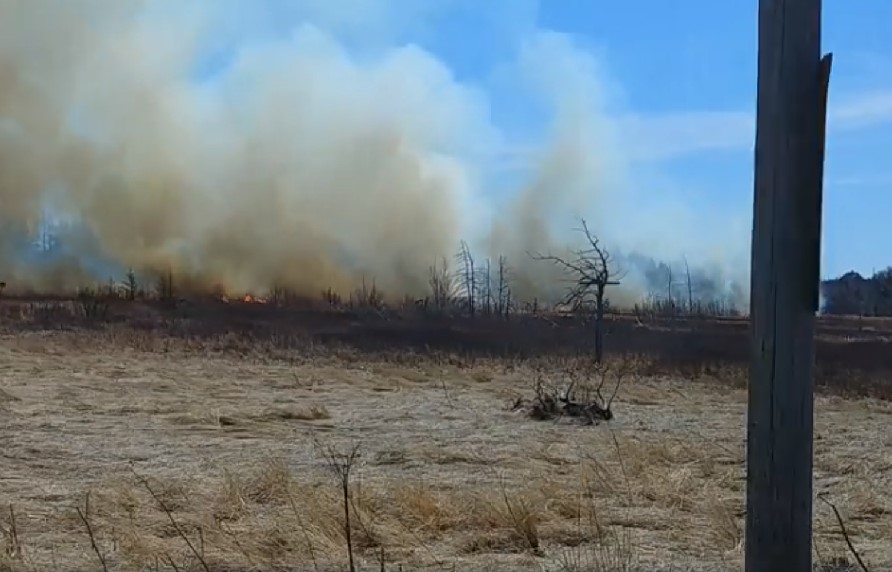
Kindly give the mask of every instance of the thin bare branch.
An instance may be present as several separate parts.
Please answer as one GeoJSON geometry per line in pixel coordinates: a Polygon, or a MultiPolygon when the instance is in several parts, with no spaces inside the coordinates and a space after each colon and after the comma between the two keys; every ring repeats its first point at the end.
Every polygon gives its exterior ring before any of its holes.
{"type": "Polygon", "coordinates": [[[8,540],[6,550],[7,557],[15,558],[22,558],[22,548],[19,540],[16,522],[16,516],[14,507],[11,503],[9,506],[9,514],[10,522],[9,529],[2,531],[8,540]]]}
{"type": "Polygon", "coordinates": [[[536,252],[527,254],[534,260],[549,262],[571,277],[572,281],[561,303],[575,311],[594,309],[595,323],[595,359],[599,364],[603,359],[603,319],[607,303],[606,294],[607,287],[619,285],[623,275],[617,268],[609,252],[592,232],[585,220],[581,219],[581,228],[575,229],[584,235],[588,243],[587,247],[570,251],[570,258],[552,254],[546,255],[536,252]]]}
{"type": "Polygon", "coordinates": [[[167,516],[177,533],[184,541],[192,553],[200,563],[205,572],[210,572],[210,568],[205,560],[189,539],[174,517],[171,511],[160,497],[153,489],[146,478],[137,473],[135,469],[131,465],[131,471],[140,483],[143,485],[167,516]]]}
{"type": "MultiPolygon", "coordinates": [[[[78,515],[84,525],[89,537],[92,549],[96,555],[101,565],[104,572],[108,572],[107,564],[104,556],[99,548],[90,522],[88,518],[80,508],[81,507],[75,507],[78,515]]],[[[87,507],[89,502],[87,501],[87,507]]]]}
{"type": "Polygon", "coordinates": [[[351,520],[351,495],[350,488],[352,471],[360,455],[361,444],[356,443],[346,455],[340,455],[331,445],[323,446],[313,435],[313,443],[317,450],[324,458],[329,468],[339,479],[341,488],[345,521],[344,526],[348,555],[350,572],[356,572],[355,564],[351,520]]]}
{"type": "Polygon", "coordinates": [[[829,506],[834,513],[842,534],[850,552],[856,560],[859,566],[863,572],[870,572],[869,568],[866,565],[855,548],[850,538],[841,515],[837,507],[822,494],[818,494],[817,498],[829,506]]]}

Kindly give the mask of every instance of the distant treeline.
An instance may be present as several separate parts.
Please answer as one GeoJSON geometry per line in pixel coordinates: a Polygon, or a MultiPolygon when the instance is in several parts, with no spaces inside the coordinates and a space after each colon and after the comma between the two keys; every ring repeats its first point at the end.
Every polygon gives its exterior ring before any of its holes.
{"type": "Polygon", "coordinates": [[[885,316],[892,316],[892,266],[873,274],[870,278],[853,271],[849,272],[835,279],[822,281],[822,294],[823,298],[822,311],[827,314],[844,315],[885,316]]]}

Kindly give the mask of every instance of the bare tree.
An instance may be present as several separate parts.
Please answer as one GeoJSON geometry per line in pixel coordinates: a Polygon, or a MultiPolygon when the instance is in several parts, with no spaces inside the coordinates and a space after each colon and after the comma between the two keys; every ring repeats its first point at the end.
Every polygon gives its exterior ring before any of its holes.
{"type": "Polygon", "coordinates": [[[666,272],[665,272],[667,295],[664,309],[668,316],[674,318],[683,308],[684,302],[680,303],[676,301],[676,296],[673,292],[673,286],[680,283],[674,279],[673,268],[671,263],[666,263],[662,265],[665,267],[666,272]],[[678,307],[682,305],[682,309],[678,307]]]}
{"type": "Polygon", "coordinates": [[[491,261],[488,257],[484,264],[480,269],[480,278],[479,295],[482,311],[485,316],[491,316],[494,304],[493,299],[492,276],[491,261]]]}
{"type": "Polygon", "coordinates": [[[619,285],[622,275],[615,267],[616,265],[607,249],[601,245],[599,240],[589,229],[586,221],[581,219],[582,227],[578,230],[583,233],[588,244],[587,247],[571,251],[572,258],[568,259],[552,255],[531,254],[534,259],[552,262],[571,277],[572,284],[562,302],[576,310],[587,310],[594,304],[595,324],[595,362],[601,363],[603,356],[603,319],[607,300],[605,296],[607,287],[619,285]]]}
{"type": "Polygon", "coordinates": [[[688,309],[687,307],[688,314],[693,314],[694,312],[693,292],[691,276],[690,270],[686,256],[684,258],[688,296],[688,309]]]}
{"type": "Polygon", "coordinates": [[[384,298],[380,290],[377,288],[376,281],[372,279],[370,285],[367,280],[363,275],[361,285],[350,295],[349,306],[364,309],[381,310],[384,305],[384,298]]]}
{"type": "Polygon", "coordinates": [[[456,292],[456,284],[453,276],[450,271],[448,260],[444,257],[440,266],[434,264],[430,269],[429,281],[430,293],[429,298],[434,308],[438,312],[444,312],[453,303],[456,292]]]}
{"type": "Polygon", "coordinates": [[[509,282],[507,259],[503,254],[499,258],[497,298],[497,310],[499,315],[507,318],[510,312],[511,300],[511,292],[509,282]]]}
{"type": "Polygon", "coordinates": [[[124,286],[125,288],[126,298],[131,301],[135,300],[137,295],[138,289],[139,287],[137,278],[135,273],[131,267],[126,274],[126,280],[124,286]]]}
{"type": "MultiPolygon", "coordinates": [[[[327,303],[329,307],[334,308],[338,307],[342,305],[342,296],[331,287],[329,286],[327,289],[322,291],[321,295],[323,300],[327,303]]],[[[277,300],[283,300],[288,296],[283,290],[280,297],[280,291],[274,291],[274,298],[277,300]]]]}
{"type": "Polygon", "coordinates": [[[477,272],[474,265],[474,259],[469,247],[465,241],[461,241],[460,250],[457,256],[462,267],[460,267],[462,284],[465,291],[466,301],[470,318],[475,318],[476,302],[476,291],[477,287],[476,274],[477,272]]]}

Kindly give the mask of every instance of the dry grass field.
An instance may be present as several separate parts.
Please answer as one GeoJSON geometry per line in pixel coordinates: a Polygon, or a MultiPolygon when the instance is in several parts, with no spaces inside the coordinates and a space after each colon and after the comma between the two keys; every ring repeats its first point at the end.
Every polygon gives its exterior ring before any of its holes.
{"type": "MultiPolygon", "coordinates": [[[[98,325],[45,328],[23,318],[10,322],[8,312],[0,343],[0,570],[215,570],[348,570],[343,494],[336,471],[346,461],[338,454],[358,451],[349,476],[350,534],[358,570],[551,570],[559,572],[734,570],[741,564],[744,491],[745,383],[741,369],[731,366],[675,375],[642,363],[620,386],[610,423],[586,425],[565,420],[539,421],[511,408],[518,398],[531,398],[537,378],[560,385],[582,366],[568,356],[489,357],[453,351],[371,351],[273,336],[264,342],[244,330],[195,336],[171,325],[152,329],[114,320],[98,325]]],[[[838,507],[855,548],[876,571],[892,559],[892,403],[869,396],[823,391],[816,401],[816,490],[838,507]]],[[[816,502],[816,559],[834,570],[853,569],[828,564],[840,557],[854,563],[830,507],[816,502]]]]}

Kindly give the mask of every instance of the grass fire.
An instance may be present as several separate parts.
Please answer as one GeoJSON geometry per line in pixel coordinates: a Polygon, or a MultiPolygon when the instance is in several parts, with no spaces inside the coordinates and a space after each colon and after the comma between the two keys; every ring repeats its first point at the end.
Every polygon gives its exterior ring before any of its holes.
{"type": "MultiPolygon", "coordinates": [[[[0,399],[6,463],[2,483],[4,567],[11,570],[94,570],[100,561],[115,571],[168,565],[169,569],[311,566],[347,567],[351,557],[358,568],[421,569],[443,561],[471,570],[534,570],[543,565],[614,563],[607,570],[628,570],[671,563],[693,571],[741,558],[747,319],[662,304],[619,310],[557,309],[513,299],[464,298],[460,284],[445,300],[435,279],[426,298],[388,305],[368,282],[343,299],[326,290],[312,299],[273,287],[269,296],[177,294],[175,275],[169,299],[154,293],[129,297],[124,289],[98,289],[74,298],[4,296],[0,301],[0,399]],[[596,360],[596,320],[601,320],[603,356],[596,360]]],[[[887,560],[892,508],[880,485],[889,479],[882,429],[892,414],[887,347],[892,325],[886,318],[825,317],[819,320],[816,484],[848,518],[847,528],[861,555],[877,563],[887,560]]],[[[816,511],[816,540],[825,554],[847,553],[832,511],[816,511]]]]}
{"type": "MultiPolygon", "coordinates": [[[[0,0],[0,572],[246,572],[250,571],[713,572],[740,569],[744,545],[746,391],[750,356],[748,220],[739,221],[739,206],[718,208],[660,168],[702,133],[724,150],[725,138],[695,116],[659,121],[629,110],[593,43],[542,27],[557,3],[519,1],[506,6],[481,2],[207,1],[0,0]]],[[[892,270],[827,281],[816,331],[816,409],[814,550],[825,572],[892,565],[892,340],[892,270]]],[[[708,113],[732,122],[737,134],[742,113],[708,113]]]]}

